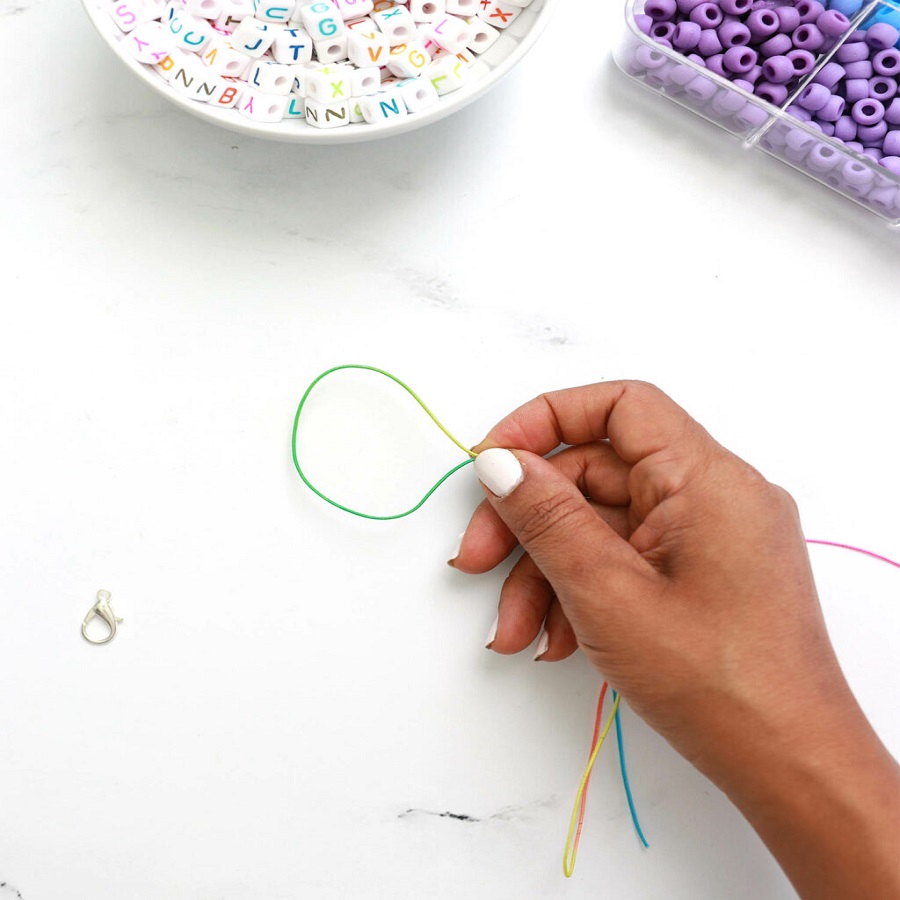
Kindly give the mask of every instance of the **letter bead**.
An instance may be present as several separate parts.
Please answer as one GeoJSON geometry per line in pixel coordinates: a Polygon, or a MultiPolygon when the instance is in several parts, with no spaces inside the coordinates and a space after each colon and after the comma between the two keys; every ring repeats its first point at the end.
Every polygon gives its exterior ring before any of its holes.
{"type": "MultiPolygon", "coordinates": [[[[346,126],[350,123],[351,111],[351,101],[347,100],[323,103],[307,98],[304,105],[304,113],[307,123],[317,128],[328,129],[346,126]]],[[[360,106],[365,98],[359,100],[360,106]]]]}
{"type": "Polygon", "coordinates": [[[282,96],[264,93],[248,86],[244,90],[236,107],[240,114],[253,121],[264,123],[274,123],[283,120],[289,100],[287,95],[282,96]]]}
{"type": "Polygon", "coordinates": [[[294,82],[294,77],[290,66],[266,60],[258,60],[250,66],[248,74],[248,84],[260,91],[267,94],[286,95],[291,92],[294,82]]]}
{"type": "Polygon", "coordinates": [[[396,89],[409,113],[419,112],[439,102],[439,96],[435,88],[428,80],[421,78],[403,80],[396,85],[396,89]]]}
{"type": "MultiPolygon", "coordinates": [[[[502,31],[510,26],[521,13],[521,8],[510,5],[503,0],[480,0],[480,7],[477,16],[502,31]]],[[[411,10],[421,0],[411,0],[410,5],[411,10]]],[[[426,4],[430,1],[424,0],[426,4]]]]}
{"type": "Polygon", "coordinates": [[[371,123],[388,121],[405,117],[409,112],[399,92],[394,87],[359,99],[359,107],[366,122],[371,123]]]}
{"type": "MultiPolygon", "coordinates": [[[[445,0],[409,0],[409,12],[416,23],[430,22],[446,14],[445,0]]],[[[504,4],[504,8],[516,9],[513,19],[521,13],[521,7],[516,7],[509,4],[504,4]]],[[[479,0],[479,11],[476,15],[480,15],[484,8],[484,0],[479,0]]],[[[497,25],[496,18],[490,24],[497,25]]]]}
{"type": "Polygon", "coordinates": [[[297,27],[283,29],[277,33],[271,47],[272,54],[276,62],[287,65],[296,65],[308,63],[312,60],[313,44],[311,36],[302,29],[297,27]]]}
{"type": "Polygon", "coordinates": [[[318,61],[323,64],[327,64],[336,62],[340,62],[348,59],[348,35],[345,31],[344,33],[335,35],[332,37],[313,41],[313,47],[318,61]]]}
{"type": "Polygon", "coordinates": [[[250,57],[234,49],[230,41],[223,36],[213,38],[211,42],[200,51],[200,57],[203,63],[219,75],[237,78],[242,78],[247,71],[252,61],[250,57]]]}
{"type": "Polygon", "coordinates": [[[439,95],[443,95],[459,89],[467,81],[469,67],[455,56],[451,55],[432,62],[426,69],[422,76],[429,80],[439,95]]]}
{"type": "Polygon", "coordinates": [[[232,34],[231,43],[236,50],[252,58],[258,58],[268,51],[274,41],[276,33],[273,27],[248,16],[240,21],[232,34]]]}
{"type": "Polygon", "coordinates": [[[501,31],[476,16],[465,19],[466,23],[470,31],[470,39],[466,46],[469,51],[477,54],[481,54],[494,44],[499,38],[501,31]]]}
{"type": "Polygon", "coordinates": [[[469,38],[469,28],[463,20],[454,16],[445,16],[425,26],[424,31],[425,36],[430,38],[442,48],[452,53],[457,53],[466,49],[469,38]]]}

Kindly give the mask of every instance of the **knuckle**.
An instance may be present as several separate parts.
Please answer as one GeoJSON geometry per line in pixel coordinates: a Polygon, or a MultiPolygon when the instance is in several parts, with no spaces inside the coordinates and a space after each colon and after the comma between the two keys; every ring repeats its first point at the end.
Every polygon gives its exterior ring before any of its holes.
{"type": "Polygon", "coordinates": [[[521,543],[526,547],[530,544],[545,541],[554,534],[566,532],[570,523],[577,521],[584,513],[586,503],[580,495],[562,492],[543,499],[524,511],[516,525],[516,530],[521,543]]]}

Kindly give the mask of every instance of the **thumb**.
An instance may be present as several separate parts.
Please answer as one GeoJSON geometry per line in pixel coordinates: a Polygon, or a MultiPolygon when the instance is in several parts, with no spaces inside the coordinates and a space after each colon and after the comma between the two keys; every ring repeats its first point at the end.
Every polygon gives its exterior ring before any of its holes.
{"type": "Polygon", "coordinates": [[[577,486],[548,461],[527,451],[488,448],[475,457],[474,468],[487,493],[489,502],[550,583],[564,607],[577,595],[609,595],[610,582],[623,589],[622,579],[630,580],[649,567],[630,544],[614,532],[592,508],[577,486]]]}

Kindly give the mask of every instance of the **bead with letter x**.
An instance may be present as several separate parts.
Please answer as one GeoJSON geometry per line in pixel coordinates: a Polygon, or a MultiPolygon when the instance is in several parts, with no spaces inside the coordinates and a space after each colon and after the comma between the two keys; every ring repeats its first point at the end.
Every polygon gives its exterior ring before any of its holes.
{"type": "Polygon", "coordinates": [[[333,90],[332,98],[339,97],[343,97],[344,93],[342,87],[343,81],[336,82],[331,83],[333,90]]]}
{"type": "Polygon", "coordinates": [[[512,15],[512,11],[506,12],[503,11],[497,6],[488,18],[499,17],[505,24],[512,15]]]}

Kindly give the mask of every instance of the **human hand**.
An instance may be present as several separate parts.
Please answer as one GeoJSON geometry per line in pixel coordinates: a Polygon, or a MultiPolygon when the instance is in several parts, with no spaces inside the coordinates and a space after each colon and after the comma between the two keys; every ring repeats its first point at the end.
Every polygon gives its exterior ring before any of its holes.
{"type": "Polygon", "coordinates": [[[881,796],[887,776],[896,789],[897,771],[852,698],[830,644],[818,600],[795,504],[788,495],[723,447],[660,390],[642,383],[610,382],[546,394],[524,405],[498,424],[474,450],[480,454],[474,465],[488,495],[469,523],[453,565],[462,572],[482,573],[496,566],[521,544],[526,554],[515,564],[501,591],[497,623],[488,643],[492,650],[510,654],[524,649],[545,628],[538,650],[541,660],[561,660],[579,647],[629,704],[680,752],[728,793],[764,837],[796,883],[803,886],[809,860],[794,863],[782,850],[792,842],[789,833],[804,816],[771,804],[786,787],[781,779],[789,772],[824,790],[821,781],[846,777],[850,765],[858,782],[862,774],[835,735],[861,728],[863,755],[881,775],[881,796]],[[569,445],[548,460],[543,457],[561,445],[569,445]]]}

